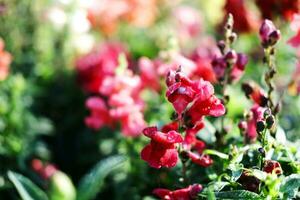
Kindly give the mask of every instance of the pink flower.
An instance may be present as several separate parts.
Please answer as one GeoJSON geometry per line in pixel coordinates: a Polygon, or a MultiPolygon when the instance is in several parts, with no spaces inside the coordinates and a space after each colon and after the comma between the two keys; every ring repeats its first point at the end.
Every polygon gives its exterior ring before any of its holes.
{"type": "Polygon", "coordinates": [[[90,97],[86,102],[86,106],[90,111],[90,116],[86,117],[85,120],[85,124],[90,128],[98,130],[99,129],[104,126],[110,126],[112,125],[112,121],[110,115],[109,116],[109,111],[103,99],[99,97],[90,97]]]}
{"type": "Polygon", "coordinates": [[[293,17],[293,19],[290,26],[293,31],[298,33],[294,36],[288,40],[288,43],[295,48],[298,48],[300,45],[300,14],[294,14],[293,17]]]}
{"type": "Polygon", "coordinates": [[[189,39],[196,37],[200,32],[202,28],[201,16],[197,10],[191,7],[186,6],[182,6],[177,8],[173,11],[174,15],[177,25],[178,34],[180,41],[185,42],[189,39]]]}
{"type": "Polygon", "coordinates": [[[148,87],[154,89],[152,90],[158,91],[161,89],[160,82],[160,77],[157,71],[157,62],[155,61],[150,60],[149,58],[143,57],[141,58],[140,58],[138,63],[140,71],[141,76],[140,76],[144,87],[148,87]]]}
{"type": "Polygon", "coordinates": [[[147,127],[149,128],[145,128],[143,132],[145,136],[151,138],[151,143],[146,146],[141,152],[141,158],[147,162],[151,167],[158,168],[165,167],[169,168],[173,167],[177,164],[178,158],[178,153],[175,145],[176,143],[180,143],[184,140],[183,139],[180,134],[175,131],[170,131],[167,133],[159,132],[157,128],[155,127],[147,127]]]}
{"type": "Polygon", "coordinates": [[[4,42],[0,37],[0,81],[6,79],[7,75],[8,77],[9,71],[9,66],[12,60],[12,58],[10,54],[4,50],[4,42]]]}
{"type": "Polygon", "coordinates": [[[85,91],[92,93],[98,93],[99,89],[102,84],[104,78],[115,74],[115,70],[119,63],[118,62],[119,55],[122,53],[127,54],[124,48],[121,44],[115,43],[107,43],[102,45],[99,49],[84,56],[78,59],[76,63],[76,67],[78,75],[78,79],[79,83],[85,91]]]}
{"type": "Polygon", "coordinates": [[[184,119],[186,126],[192,128],[196,126],[198,125],[196,124],[202,123],[202,120],[204,116],[212,116],[217,117],[222,115],[225,114],[225,108],[221,101],[215,96],[214,95],[214,89],[212,85],[208,82],[201,79],[197,82],[197,94],[195,97],[195,101],[191,107],[187,110],[185,114],[184,119]]]}
{"type": "Polygon", "coordinates": [[[171,191],[167,189],[158,188],[153,191],[153,193],[161,199],[164,200],[190,200],[197,199],[197,194],[202,191],[202,185],[198,184],[195,184],[191,185],[186,188],[181,189],[173,191],[171,191]]]}
{"type": "Polygon", "coordinates": [[[259,106],[259,105],[256,104],[251,108],[250,117],[247,121],[247,123],[246,138],[247,139],[251,141],[255,141],[257,137],[257,133],[256,126],[257,122],[263,119],[264,115],[265,108],[259,106]]]}

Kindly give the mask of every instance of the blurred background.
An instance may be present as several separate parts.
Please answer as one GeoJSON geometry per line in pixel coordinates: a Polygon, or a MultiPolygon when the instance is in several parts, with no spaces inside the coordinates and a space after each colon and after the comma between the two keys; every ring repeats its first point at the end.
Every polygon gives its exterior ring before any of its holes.
{"type": "MultiPolygon", "coordinates": [[[[264,80],[258,74],[264,74],[263,54],[258,35],[258,30],[263,18],[271,19],[281,31],[282,37],[277,46],[276,61],[278,72],[275,79],[278,94],[277,99],[281,99],[284,108],[280,115],[280,125],[285,132],[288,139],[299,144],[300,118],[300,70],[298,61],[300,38],[300,18],[297,14],[300,8],[299,0],[217,0],[203,1],[181,0],[0,0],[0,182],[0,199],[20,199],[20,194],[15,192],[14,184],[27,189],[34,199],[75,199],[75,192],[78,199],[152,199],[151,192],[155,187],[173,185],[172,179],[180,178],[178,172],[164,169],[157,171],[148,167],[146,163],[140,159],[140,151],[147,142],[147,138],[141,137],[143,128],[149,125],[161,126],[171,121],[172,105],[165,100],[165,76],[169,69],[176,69],[179,65],[183,66],[186,73],[194,79],[202,78],[216,84],[217,80],[210,63],[218,50],[216,41],[223,38],[223,27],[227,13],[232,13],[235,21],[234,29],[238,34],[238,39],[234,46],[237,51],[245,53],[249,56],[249,62],[240,81],[229,87],[231,98],[228,107],[229,124],[234,124],[242,117],[245,109],[249,109],[251,105],[248,99],[244,96],[240,86],[243,81],[253,80],[264,86],[264,80]]],[[[202,173],[210,174],[208,170],[200,169],[196,177],[198,182],[207,180],[208,176],[198,176],[202,173]]],[[[207,132],[207,143],[215,137],[213,125],[207,132]]],[[[232,125],[229,137],[239,134],[237,128],[232,125]]]]}

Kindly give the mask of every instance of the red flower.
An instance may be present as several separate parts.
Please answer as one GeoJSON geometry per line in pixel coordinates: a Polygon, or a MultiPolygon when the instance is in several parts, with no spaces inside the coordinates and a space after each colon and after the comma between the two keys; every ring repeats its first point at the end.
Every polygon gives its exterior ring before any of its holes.
{"type": "Polygon", "coordinates": [[[171,191],[167,189],[158,188],[153,191],[153,195],[154,194],[163,200],[190,200],[197,199],[197,194],[202,191],[202,185],[198,184],[195,184],[191,185],[186,188],[181,189],[173,191],[171,191]]]}
{"type": "Polygon", "coordinates": [[[224,106],[219,99],[215,96],[214,95],[214,89],[212,85],[208,82],[201,79],[197,82],[197,88],[198,92],[194,99],[195,99],[195,101],[191,107],[187,110],[184,116],[186,126],[192,128],[196,126],[200,123],[202,123],[202,120],[204,116],[212,116],[217,117],[222,115],[225,114],[225,108],[224,106]]]}
{"type": "Polygon", "coordinates": [[[161,129],[162,132],[165,133],[166,133],[173,130],[176,131],[178,130],[179,126],[178,122],[174,121],[176,122],[172,122],[163,126],[161,129]]]}
{"type": "Polygon", "coordinates": [[[176,143],[180,143],[184,140],[183,139],[180,134],[175,131],[170,131],[167,133],[159,132],[157,128],[155,127],[147,127],[149,128],[145,128],[143,132],[145,136],[151,138],[151,143],[146,146],[141,152],[141,158],[147,162],[152,167],[157,168],[166,167],[170,168],[175,166],[177,163],[178,157],[178,153],[175,145],[176,143]]]}
{"type": "Polygon", "coordinates": [[[278,175],[283,173],[280,163],[276,161],[272,160],[267,160],[266,162],[265,160],[265,165],[263,169],[263,171],[267,172],[268,173],[274,173],[278,175]]]}
{"type": "Polygon", "coordinates": [[[127,54],[124,48],[120,44],[114,43],[108,43],[103,45],[96,51],[88,54],[78,59],[76,63],[76,67],[78,74],[78,79],[80,84],[85,91],[92,93],[98,93],[103,80],[107,76],[114,75],[116,67],[118,66],[118,59],[120,54],[123,53],[127,54]]]}
{"type": "Polygon", "coordinates": [[[239,32],[249,32],[253,30],[257,25],[257,21],[254,18],[254,17],[253,13],[250,13],[248,8],[247,10],[246,8],[245,1],[243,0],[227,0],[224,8],[227,14],[231,13],[233,15],[234,21],[234,30],[238,31],[239,32]]]}
{"type": "Polygon", "coordinates": [[[276,15],[280,17],[282,16],[287,20],[291,20],[293,14],[298,13],[300,8],[300,1],[298,0],[256,0],[256,3],[260,10],[263,18],[272,19],[273,19],[274,15],[276,15]]]}
{"type": "Polygon", "coordinates": [[[201,154],[201,155],[197,153],[189,152],[188,151],[188,155],[192,161],[193,162],[196,164],[197,164],[203,167],[208,167],[212,165],[213,164],[213,160],[208,156],[210,155],[201,154]]]}
{"type": "Polygon", "coordinates": [[[189,103],[193,101],[195,96],[198,92],[196,87],[196,82],[192,81],[188,78],[181,72],[176,72],[174,75],[174,72],[170,72],[167,77],[167,81],[168,89],[166,93],[167,99],[171,102],[179,117],[181,119],[181,115],[186,108],[189,103]]]}
{"type": "Polygon", "coordinates": [[[242,84],[242,89],[244,92],[247,98],[250,98],[254,103],[259,105],[263,107],[267,105],[268,100],[267,96],[262,88],[260,88],[260,86],[254,82],[247,82],[242,84]]]}
{"type": "Polygon", "coordinates": [[[110,126],[112,123],[111,118],[109,114],[109,111],[104,101],[104,100],[99,97],[90,97],[86,102],[86,106],[90,111],[90,116],[86,117],[85,119],[85,123],[89,128],[96,129],[96,130],[106,125],[110,126]]]}

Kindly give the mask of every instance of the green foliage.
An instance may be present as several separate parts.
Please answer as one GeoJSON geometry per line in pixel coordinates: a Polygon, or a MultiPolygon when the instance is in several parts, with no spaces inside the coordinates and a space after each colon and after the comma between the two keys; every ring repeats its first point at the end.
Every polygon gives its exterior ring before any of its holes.
{"type": "Polygon", "coordinates": [[[98,162],[89,173],[85,175],[80,181],[78,187],[77,200],[86,200],[93,199],[101,189],[102,185],[103,187],[105,177],[114,170],[120,167],[126,161],[126,157],[118,155],[119,156],[112,156],[98,162]]]}
{"type": "Polygon", "coordinates": [[[37,186],[29,179],[22,175],[15,172],[9,171],[8,174],[7,173],[9,179],[13,184],[17,190],[22,199],[23,200],[48,200],[48,198],[46,194],[37,186]]]}

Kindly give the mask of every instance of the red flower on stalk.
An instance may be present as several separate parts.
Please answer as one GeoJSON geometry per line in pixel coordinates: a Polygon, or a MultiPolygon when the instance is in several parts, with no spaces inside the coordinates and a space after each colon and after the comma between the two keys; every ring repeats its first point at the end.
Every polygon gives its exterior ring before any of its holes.
{"type": "Polygon", "coordinates": [[[5,80],[9,73],[9,66],[12,60],[12,58],[10,54],[4,50],[4,42],[0,37],[0,81],[5,80]]]}
{"type": "Polygon", "coordinates": [[[177,164],[178,158],[178,153],[176,147],[176,143],[180,143],[184,140],[183,139],[179,133],[175,131],[170,131],[166,133],[160,132],[158,131],[157,127],[149,127],[144,129],[143,134],[148,137],[151,138],[151,143],[146,146],[141,152],[141,158],[147,162],[151,167],[158,168],[165,167],[169,168],[173,167],[177,164]]]}
{"type": "Polygon", "coordinates": [[[175,72],[171,71],[168,73],[166,82],[168,87],[168,89],[166,93],[166,95],[168,99],[173,105],[173,106],[179,117],[181,119],[181,115],[186,108],[188,104],[194,100],[194,98],[198,92],[196,86],[197,82],[193,81],[192,81],[187,77],[179,70],[179,71],[175,72]]]}
{"type": "Polygon", "coordinates": [[[185,125],[190,128],[198,127],[196,126],[203,122],[202,121],[204,116],[212,116],[217,117],[222,115],[225,114],[225,108],[220,99],[217,98],[214,94],[214,89],[212,85],[208,82],[201,79],[197,82],[197,88],[198,92],[194,99],[195,99],[194,103],[193,104],[186,112],[184,116],[185,125]]]}
{"type": "Polygon", "coordinates": [[[195,184],[191,185],[186,188],[181,189],[173,191],[167,190],[169,189],[158,188],[153,191],[153,193],[161,199],[164,200],[190,200],[197,199],[197,194],[202,191],[202,185],[198,184],[195,184]]]}

